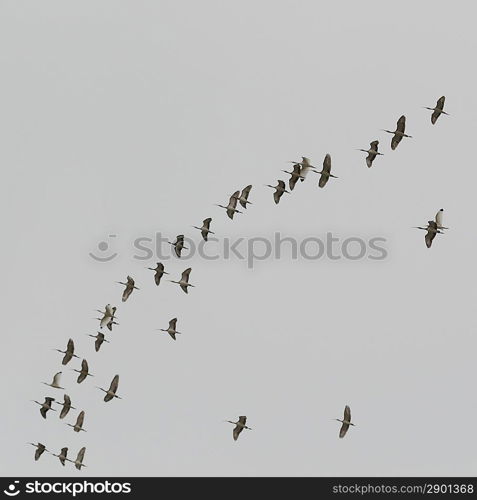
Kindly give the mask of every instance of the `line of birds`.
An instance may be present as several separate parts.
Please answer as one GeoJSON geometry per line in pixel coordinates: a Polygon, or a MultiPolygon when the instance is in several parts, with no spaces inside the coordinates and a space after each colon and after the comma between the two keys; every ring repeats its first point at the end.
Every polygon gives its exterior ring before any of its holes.
{"type": "MultiPolygon", "coordinates": [[[[293,164],[293,170],[281,170],[290,175],[288,182],[289,192],[284,181],[279,178],[275,186],[269,184],[265,186],[274,189],[273,198],[277,205],[283,194],[293,191],[298,181],[303,182],[310,171],[320,175],[318,186],[323,189],[331,178],[339,178],[331,173],[331,154],[325,154],[321,171],[313,166],[309,158],[303,156],[300,161],[288,161],[293,164]]],[[[230,197],[227,205],[215,205],[226,210],[227,216],[233,220],[235,213],[244,213],[237,209],[238,202],[244,210],[253,202],[248,200],[253,185],[247,185],[244,189],[235,191],[230,197]]],[[[59,454],[52,453],[41,442],[29,443],[36,448],[34,457],[37,461],[45,451],[58,458],[64,467],[66,461],[73,463],[78,470],[85,466],[83,462],[86,448],[82,447],[78,452],[76,460],[67,459],[68,447],[63,447],[59,454]]],[[[425,240],[426,245],[429,249],[436,235],[441,234],[449,228],[443,226],[443,209],[439,209],[433,220],[429,220],[426,226],[416,226],[416,228],[426,231],[425,240]]],[[[40,408],[40,414],[45,419],[49,410],[56,411],[52,406],[53,402],[63,407],[58,418],[63,419],[73,408],[71,398],[65,392],[62,403],[51,397],[46,397],[43,403],[33,400],[40,408]]],[[[97,310],[101,315],[99,322],[100,331],[105,327],[111,332],[114,325],[118,325],[116,315],[117,307],[106,304],[104,311],[97,310]]],[[[395,131],[381,129],[386,132],[392,134],[391,149],[395,150],[403,138],[413,138],[405,132],[407,118],[403,115],[398,119],[395,131]]],[[[372,140],[368,149],[357,149],[367,153],[366,164],[370,169],[377,156],[384,155],[378,150],[379,140],[372,140]]],[[[96,387],[105,393],[103,400],[108,402],[116,398],[121,399],[116,393],[119,385],[119,375],[115,375],[108,389],[96,387]]],[[[65,350],[54,349],[63,354],[62,365],[66,365],[74,358],[80,359],[75,353],[74,341],[70,337],[65,350]]],[[[125,282],[117,282],[125,287],[122,294],[122,302],[126,302],[134,290],[140,290],[132,277],[128,275],[125,282]]],[[[352,424],[350,407],[346,404],[343,419],[334,419],[342,423],[339,433],[340,438],[344,437],[352,424]]],[[[236,442],[243,429],[252,430],[246,424],[247,416],[239,416],[237,421],[225,420],[235,426],[233,430],[233,438],[236,442]]],[[[441,114],[449,115],[444,110],[445,96],[441,96],[434,107],[424,107],[432,111],[431,122],[434,125],[441,114]]],[[[189,282],[191,267],[183,271],[179,280],[167,280],[178,285],[187,295],[189,287],[195,287],[189,282]]],[[[78,385],[92,375],[89,371],[89,366],[86,359],[81,360],[81,369],[71,369],[79,374],[77,378],[78,385]]],[[[208,241],[209,234],[215,234],[210,228],[212,217],[204,218],[202,226],[191,226],[200,231],[203,240],[208,241]]],[[[169,274],[162,263],[158,261],[155,268],[147,267],[154,272],[154,283],[159,286],[163,276],[169,274]]],[[[181,258],[182,249],[187,249],[184,244],[184,234],[179,234],[173,242],[169,241],[177,257],[181,258]]],[[[66,423],[76,432],[87,431],[83,427],[86,412],[82,410],[78,415],[74,424],[66,423]]],[[[182,333],[177,330],[177,317],[169,321],[168,329],[157,329],[168,334],[175,341],[177,335],[182,333]]],[[[95,335],[87,334],[95,340],[95,351],[98,352],[104,342],[109,343],[103,332],[99,331],[95,335]]],[[[51,383],[42,383],[55,389],[65,390],[60,384],[61,371],[54,375],[51,383]]]]}

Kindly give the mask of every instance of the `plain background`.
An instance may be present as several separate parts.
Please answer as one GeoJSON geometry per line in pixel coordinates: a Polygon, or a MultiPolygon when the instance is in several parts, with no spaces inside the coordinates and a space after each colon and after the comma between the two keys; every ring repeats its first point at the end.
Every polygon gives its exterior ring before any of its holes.
{"type": "MultiPolygon", "coordinates": [[[[475,235],[475,7],[473,2],[353,1],[53,1],[0,1],[0,141],[2,233],[2,393],[0,470],[3,475],[299,476],[382,475],[475,475],[476,404],[475,235]],[[160,231],[172,238],[180,232],[199,240],[201,234],[189,227],[210,216],[218,237],[268,236],[277,231],[300,238],[333,232],[338,238],[384,236],[389,257],[383,261],[315,261],[267,260],[248,270],[244,261],[165,261],[171,280],[192,264],[191,282],[197,285],[187,296],[171,282],[154,286],[152,273],[132,255],[131,240],[160,231]],[[279,171],[304,154],[319,166],[326,152],[332,154],[334,178],[321,190],[313,173],[277,206],[267,185],[288,177],[279,171]],[[43,421],[33,400],[49,395],[62,399],[63,392],[44,386],[62,367],[63,383],[77,408],[86,410],[85,432],[77,434],[52,412],[43,421]],[[96,332],[95,310],[109,303],[118,306],[118,323],[98,354],[87,334],[96,332]],[[39,441],[55,452],[68,445],[72,459],[82,445],[87,447],[82,473],[46,454],[36,463],[29,441],[39,441]],[[231,192],[253,183],[250,208],[231,222],[215,203],[226,203],[231,192]],[[59,352],[74,337],[78,354],[88,359],[92,376],[79,386],[75,380],[79,359],[63,368],[59,352]],[[411,228],[429,220],[442,207],[450,230],[426,249],[423,231],[411,228]],[[405,113],[409,135],[394,152],[384,128],[393,129],[400,115],[405,113]],[[109,234],[117,234],[109,249],[120,254],[107,264],[88,257],[109,234]],[[105,387],[118,372],[121,399],[105,404],[96,385],[105,387]],[[231,425],[222,421],[246,415],[252,429],[233,442],[231,425]],[[369,170],[361,152],[373,139],[379,139],[382,155],[369,170]],[[340,441],[338,433],[344,405],[349,403],[356,426],[340,441]],[[448,113],[432,126],[428,110],[444,94],[448,113]],[[119,284],[130,273],[139,288],[123,305],[119,284]],[[160,332],[174,316],[181,334],[176,342],[160,332]]],[[[65,420],[73,423],[78,412],[72,411],[65,420]]]]}

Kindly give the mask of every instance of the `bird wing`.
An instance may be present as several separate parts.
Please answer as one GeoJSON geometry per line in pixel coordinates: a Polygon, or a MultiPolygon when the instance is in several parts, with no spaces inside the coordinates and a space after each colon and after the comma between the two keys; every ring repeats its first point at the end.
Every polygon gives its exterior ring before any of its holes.
{"type": "Polygon", "coordinates": [[[284,190],[286,189],[285,182],[282,180],[278,180],[278,186],[280,190],[284,190]]]}
{"type": "Polygon", "coordinates": [[[441,209],[436,213],[435,220],[435,221],[438,227],[442,227],[443,219],[443,210],[441,209]]]}
{"type": "Polygon", "coordinates": [[[346,434],[348,430],[349,426],[349,424],[343,423],[340,429],[339,436],[341,438],[343,438],[346,434]]]}
{"type": "Polygon", "coordinates": [[[82,362],[81,366],[82,370],[88,372],[89,369],[88,364],[86,359],[83,359],[82,362]]]}
{"type": "Polygon", "coordinates": [[[133,287],[134,287],[135,283],[134,279],[130,276],[127,276],[127,281],[128,285],[132,286],[133,287]]]}
{"type": "Polygon", "coordinates": [[[173,329],[174,331],[176,328],[177,318],[174,318],[169,321],[169,328],[173,329]]]}
{"type": "MultiPolygon", "coordinates": [[[[81,464],[84,458],[86,448],[84,446],[83,449],[82,447],[78,453],[76,461],[80,463],[78,464],[81,464]]],[[[77,466],[77,468],[81,468],[79,467],[77,466]]]]}
{"type": "Polygon", "coordinates": [[[240,195],[240,193],[241,192],[237,191],[235,193],[230,196],[229,202],[227,208],[230,209],[235,209],[237,204],[237,201],[240,195]]]}
{"type": "Polygon", "coordinates": [[[445,96],[441,96],[438,100],[436,106],[437,109],[443,110],[445,101],[445,96]]]}
{"type": "Polygon", "coordinates": [[[439,110],[434,110],[431,116],[431,123],[434,124],[435,124],[438,118],[441,114],[441,111],[439,110]]]}
{"type": "Polygon", "coordinates": [[[236,425],[233,430],[233,439],[236,441],[238,438],[243,429],[243,427],[239,425],[236,425]]]}
{"type": "Polygon", "coordinates": [[[71,360],[73,356],[71,352],[67,351],[64,356],[62,360],[62,365],[65,365],[71,360]]]}
{"type": "Polygon", "coordinates": [[[81,411],[78,416],[76,422],[76,426],[82,427],[84,420],[85,411],[81,411]]]}
{"type": "Polygon", "coordinates": [[[376,153],[368,153],[368,156],[366,158],[366,163],[369,169],[372,165],[373,160],[377,157],[376,153]]]}
{"type": "Polygon", "coordinates": [[[161,274],[157,272],[156,271],[154,278],[155,280],[155,284],[158,286],[160,283],[160,279],[161,281],[162,274],[161,274]]]}
{"type": "Polygon", "coordinates": [[[344,411],[344,420],[348,422],[352,421],[351,420],[351,414],[350,407],[347,405],[346,404],[344,411]]]}
{"type": "Polygon", "coordinates": [[[68,352],[72,354],[74,353],[74,343],[73,339],[70,338],[68,341],[67,346],[67,352],[68,352]]]}
{"type": "Polygon", "coordinates": [[[398,119],[397,124],[397,129],[395,129],[399,132],[404,133],[405,131],[406,117],[403,115],[398,119]]]}
{"type": "Polygon", "coordinates": [[[98,352],[104,340],[104,334],[98,334],[95,341],[95,351],[98,352]]]}
{"type": "Polygon", "coordinates": [[[240,424],[243,424],[241,425],[245,426],[247,419],[247,417],[245,416],[239,416],[239,420],[238,420],[240,424]]]}
{"type": "Polygon", "coordinates": [[[128,284],[123,292],[122,297],[122,302],[125,302],[131,294],[133,290],[133,286],[130,286],[129,282],[128,284]]]}
{"type": "Polygon", "coordinates": [[[212,220],[212,218],[207,218],[203,220],[203,226],[208,229],[210,228],[210,224],[212,220]]]}
{"type": "Polygon", "coordinates": [[[161,274],[164,270],[164,265],[161,263],[157,263],[156,268],[156,272],[161,272],[161,274]]]}
{"type": "Polygon", "coordinates": [[[202,230],[201,232],[202,238],[203,238],[205,242],[206,241],[208,240],[208,230],[202,230]]]}
{"type": "Polygon", "coordinates": [[[281,197],[284,191],[280,191],[276,190],[273,194],[274,200],[276,204],[278,204],[281,197]]]}
{"type": "Polygon", "coordinates": [[[300,177],[293,174],[292,173],[289,179],[289,186],[291,191],[293,190],[297,182],[300,177]]]}
{"type": "Polygon", "coordinates": [[[52,385],[58,385],[59,387],[59,383],[61,376],[62,372],[59,372],[55,374],[53,378],[52,385]]]}
{"type": "Polygon", "coordinates": [[[184,285],[181,284],[180,286],[183,291],[187,294],[188,292],[188,287],[184,285]]]}
{"type": "Polygon", "coordinates": [[[252,185],[247,185],[242,191],[240,197],[240,203],[242,207],[247,208],[247,204],[246,202],[248,199],[249,194],[252,188],[252,185]]]}
{"type": "Polygon", "coordinates": [[[61,449],[61,452],[59,458],[62,465],[65,465],[65,460],[67,456],[68,449],[69,448],[65,447],[61,449]]]}
{"type": "Polygon", "coordinates": [[[45,401],[44,403],[49,405],[50,407],[51,405],[51,403],[55,401],[55,398],[49,397],[45,397],[45,401]]]}
{"type": "Polygon", "coordinates": [[[326,154],[323,163],[323,167],[322,171],[327,173],[329,174],[331,170],[331,158],[330,154],[326,154]]]}
{"type": "Polygon", "coordinates": [[[115,375],[110,385],[109,390],[111,392],[116,393],[118,387],[119,381],[119,375],[115,375]]]}
{"type": "Polygon", "coordinates": [[[319,187],[322,188],[326,185],[329,179],[329,176],[324,173],[322,174],[321,175],[319,181],[319,187]]]}
{"type": "Polygon", "coordinates": [[[379,141],[377,140],[370,142],[370,149],[375,151],[379,151],[378,150],[379,141]]]}
{"type": "Polygon", "coordinates": [[[425,237],[425,241],[427,248],[430,248],[432,244],[432,242],[436,235],[437,234],[436,231],[432,230],[431,231],[429,227],[428,230],[426,233],[425,237]]]}
{"type": "Polygon", "coordinates": [[[183,281],[188,282],[191,270],[191,268],[189,268],[184,271],[183,272],[181,276],[181,281],[183,281]]]}
{"type": "Polygon", "coordinates": [[[109,315],[109,316],[113,314],[113,312],[112,308],[110,304],[107,304],[105,307],[105,315],[109,315]]]}
{"type": "Polygon", "coordinates": [[[169,334],[173,339],[174,340],[176,340],[176,336],[175,333],[177,332],[168,332],[169,334]]]}
{"type": "Polygon", "coordinates": [[[46,449],[45,446],[39,443],[35,452],[35,461],[37,461],[45,450],[46,449]]]}
{"type": "Polygon", "coordinates": [[[391,149],[394,150],[396,149],[398,145],[401,141],[402,140],[402,136],[400,135],[394,134],[391,140],[391,149]]]}

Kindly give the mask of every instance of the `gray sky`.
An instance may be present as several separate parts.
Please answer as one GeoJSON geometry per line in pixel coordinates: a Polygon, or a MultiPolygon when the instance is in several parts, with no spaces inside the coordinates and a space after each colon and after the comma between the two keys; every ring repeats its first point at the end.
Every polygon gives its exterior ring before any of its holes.
{"type": "MultiPolygon", "coordinates": [[[[380,475],[475,475],[475,428],[467,421],[477,410],[474,394],[476,333],[473,274],[475,171],[470,154],[475,137],[475,7],[473,2],[412,2],[352,1],[329,2],[303,1],[12,1],[0,2],[0,160],[3,170],[0,201],[4,239],[1,251],[4,281],[2,325],[2,447],[0,471],[3,475],[299,476],[380,475]],[[197,285],[187,296],[167,281],[156,288],[146,262],[132,257],[131,240],[160,231],[171,238],[180,233],[201,239],[191,227],[210,215],[218,237],[269,236],[278,230],[285,236],[386,237],[386,261],[267,260],[250,269],[240,261],[166,261],[172,280],[192,264],[191,282],[197,285]],[[41,385],[61,368],[61,355],[50,349],[64,347],[69,336],[76,340],[78,354],[88,359],[93,377],[78,385],[70,368],[79,366],[76,359],[63,369],[63,383],[77,408],[86,410],[85,433],[76,434],[52,411],[44,421],[31,400],[64,393],[41,385]],[[267,184],[285,177],[286,161],[306,156],[319,166],[326,152],[332,154],[334,178],[321,190],[313,173],[276,207],[267,184]],[[119,324],[97,354],[87,333],[95,333],[94,309],[117,304],[119,324]],[[55,452],[68,445],[72,456],[84,445],[86,469],[81,473],[46,454],[36,463],[27,441],[40,441],[55,452]],[[226,203],[231,192],[253,183],[250,208],[232,221],[213,203],[226,203]],[[442,206],[450,230],[427,249],[417,225],[425,224],[442,206]],[[400,114],[406,114],[408,138],[392,153],[384,128],[393,129],[400,114]],[[97,263],[88,256],[110,234],[117,235],[112,247],[120,255],[109,263],[97,263]],[[118,372],[122,399],[105,404],[95,385],[106,386],[118,372]],[[222,421],[245,414],[252,429],[233,442],[231,425],[222,421]],[[344,405],[350,404],[356,427],[342,440],[337,438],[344,405]],[[432,126],[425,106],[431,106],[444,94],[449,113],[432,126]],[[360,151],[379,138],[382,155],[369,170],[360,151]],[[122,305],[119,281],[132,274],[139,289],[122,305]],[[181,334],[176,342],[156,331],[176,315],[181,334]]],[[[64,420],[74,422],[76,411],[64,420]]]]}

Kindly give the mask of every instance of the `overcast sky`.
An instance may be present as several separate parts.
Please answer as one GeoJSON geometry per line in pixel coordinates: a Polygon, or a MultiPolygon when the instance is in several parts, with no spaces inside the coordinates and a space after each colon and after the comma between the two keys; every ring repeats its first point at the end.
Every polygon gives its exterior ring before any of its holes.
{"type": "Polygon", "coordinates": [[[2,301],[2,440],[0,470],[2,475],[216,476],[475,475],[477,430],[471,421],[476,413],[475,218],[475,47],[475,2],[286,1],[2,0],[0,7],[0,140],[3,286],[2,301]],[[161,233],[171,239],[182,233],[200,242],[200,233],[192,228],[209,216],[217,238],[292,236],[300,241],[308,237],[385,238],[386,260],[266,259],[250,269],[239,259],[208,261],[196,256],[183,262],[171,257],[164,262],[172,280],[192,265],[191,282],[197,285],[187,295],[166,280],[157,288],[147,267],[157,261],[134,259],[133,240],[161,233]],[[287,161],[306,156],[319,168],[326,152],[332,155],[334,178],[321,190],[313,173],[277,206],[267,185],[286,178],[287,161]],[[63,398],[63,391],[41,385],[62,369],[62,383],[77,409],[61,421],[53,411],[43,420],[31,399],[63,398]],[[87,334],[97,332],[96,309],[117,304],[118,323],[98,354],[87,334]],[[36,463],[29,441],[40,441],[56,453],[67,445],[72,459],[82,446],[87,446],[82,473],[46,454],[36,463]],[[93,376],[78,386],[71,368],[78,368],[79,359],[62,368],[60,353],[71,336],[79,356],[87,358],[93,376]],[[231,193],[252,183],[249,208],[231,221],[215,203],[226,204],[231,193]],[[426,249],[423,232],[411,227],[424,224],[442,207],[449,230],[426,249]],[[391,152],[389,133],[401,114],[406,114],[408,138],[391,152]],[[119,399],[104,403],[96,384],[106,388],[115,374],[120,374],[119,399]],[[369,170],[360,151],[377,138],[383,154],[369,170]],[[355,425],[342,440],[337,438],[345,404],[350,405],[355,425]],[[428,110],[444,94],[448,113],[431,126],[428,110]],[[229,423],[244,414],[251,428],[234,441],[229,423]],[[139,288],[122,304],[122,282],[130,274],[139,288]],[[178,318],[178,341],[159,331],[173,316],[178,318]],[[85,410],[85,431],[77,434],[64,422],[73,423],[80,409],[85,410]],[[89,254],[118,256],[108,262],[96,262],[89,254]],[[108,241],[108,250],[98,250],[101,241],[108,241]]]}

